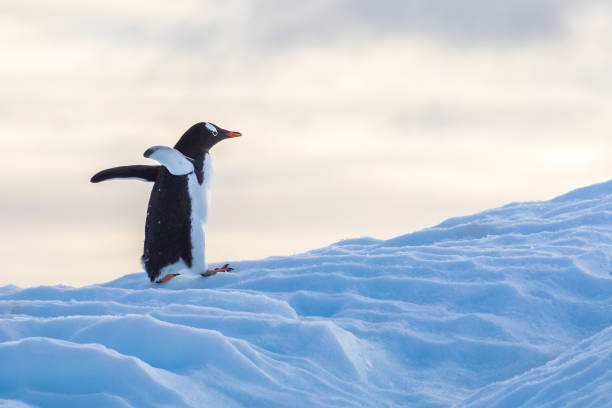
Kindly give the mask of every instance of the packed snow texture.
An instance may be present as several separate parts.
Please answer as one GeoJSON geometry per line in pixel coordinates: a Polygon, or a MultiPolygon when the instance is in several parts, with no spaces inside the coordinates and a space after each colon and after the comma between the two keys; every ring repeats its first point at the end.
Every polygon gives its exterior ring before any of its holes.
{"type": "Polygon", "coordinates": [[[471,216],[450,219],[435,227],[385,241],[368,238],[351,239],[303,254],[234,263],[235,271],[206,278],[180,276],[163,285],[150,284],[144,273],[128,275],[109,283],[79,288],[65,287],[0,287],[0,407],[204,407],[307,407],[320,406],[511,407],[612,406],[612,181],[572,192],[548,202],[516,203],[471,216]]]}

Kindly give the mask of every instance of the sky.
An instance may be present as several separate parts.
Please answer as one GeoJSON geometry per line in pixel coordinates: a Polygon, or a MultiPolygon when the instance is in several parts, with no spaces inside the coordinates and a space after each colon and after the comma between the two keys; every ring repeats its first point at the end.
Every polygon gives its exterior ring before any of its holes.
{"type": "Polygon", "coordinates": [[[141,155],[151,145],[173,145],[189,126],[205,120],[244,135],[215,146],[211,152],[215,171],[207,236],[207,257],[212,263],[300,253],[347,238],[365,236],[386,239],[434,225],[450,217],[464,215],[516,201],[546,200],[573,189],[612,178],[612,52],[612,4],[606,1],[526,0],[380,0],[284,0],[172,1],[0,0],[0,135],[4,151],[0,163],[0,258],[4,261],[0,285],[92,284],[140,271],[145,214],[151,184],[127,180],[90,185],[89,178],[98,170],[118,165],[151,163],[141,155]]]}

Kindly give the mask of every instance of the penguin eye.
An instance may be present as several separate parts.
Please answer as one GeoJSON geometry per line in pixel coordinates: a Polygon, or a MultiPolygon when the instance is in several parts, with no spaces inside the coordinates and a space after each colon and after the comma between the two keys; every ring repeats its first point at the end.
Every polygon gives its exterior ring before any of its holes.
{"type": "Polygon", "coordinates": [[[217,137],[218,136],[218,132],[216,128],[216,127],[209,123],[206,123],[205,125],[207,129],[211,132],[213,136],[217,137]]]}

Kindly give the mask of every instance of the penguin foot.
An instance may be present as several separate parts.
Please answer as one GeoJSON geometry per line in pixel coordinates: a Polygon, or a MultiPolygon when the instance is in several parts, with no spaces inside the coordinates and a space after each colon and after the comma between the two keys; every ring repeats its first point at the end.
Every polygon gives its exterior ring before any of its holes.
{"type": "Polygon", "coordinates": [[[222,267],[216,268],[212,270],[208,269],[206,272],[201,274],[201,276],[206,277],[212,276],[220,272],[230,272],[234,269],[230,267],[229,268],[229,264],[226,264],[222,267]]]}
{"type": "Polygon", "coordinates": [[[181,274],[177,273],[172,273],[174,274],[169,274],[165,275],[162,279],[156,281],[157,284],[165,283],[166,282],[179,275],[181,274]]]}

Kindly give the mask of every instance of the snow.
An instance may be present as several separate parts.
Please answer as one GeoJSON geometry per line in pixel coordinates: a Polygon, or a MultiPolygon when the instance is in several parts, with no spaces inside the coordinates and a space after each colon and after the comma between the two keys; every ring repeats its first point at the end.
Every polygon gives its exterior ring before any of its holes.
{"type": "Polygon", "coordinates": [[[465,402],[464,407],[512,407],[523,406],[546,407],[597,407],[610,406],[612,398],[612,328],[608,328],[565,352],[551,362],[505,382],[494,384],[482,390],[465,402]]]}
{"type": "Polygon", "coordinates": [[[149,283],[144,273],[131,274],[108,283],[78,288],[64,286],[24,288],[9,286],[0,288],[0,407],[69,407],[92,406],[119,407],[191,407],[210,406],[289,407],[404,406],[427,407],[547,407],[570,406],[599,407],[612,406],[612,181],[575,191],[547,202],[516,203],[470,216],[450,219],[435,227],[385,241],[368,238],[351,239],[302,254],[231,263],[237,271],[204,278],[181,275],[161,286],[149,283]]]}

